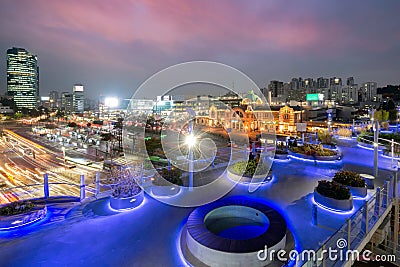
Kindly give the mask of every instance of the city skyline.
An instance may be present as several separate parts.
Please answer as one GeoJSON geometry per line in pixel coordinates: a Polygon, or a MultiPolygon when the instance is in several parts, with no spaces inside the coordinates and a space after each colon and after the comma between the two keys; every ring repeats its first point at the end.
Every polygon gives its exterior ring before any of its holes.
{"type": "Polygon", "coordinates": [[[400,20],[396,14],[400,3],[386,0],[385,5],[370,1],[323,3],[315,1],[265,4],[257,1],[249,3],[236,1],[229,5],[225,2],[165,2],[157,4],[145,1],[130,3],[122,1],[111,3],[101,1],[80,3],[68,2],[23,1],[13,2],[9,1],[1,10],[0,28],[3,36],[0,41],[0,90],[4,93],[6,89],[6,50],[14,46],[24,48],[38,56],[38,63],[41,67],[40,86],[42,95],[54,90],[71,92],[73,84],[82,83],[89,98],[97,98],[100,94],[106,95],[111,91],[122,98],[130,97],[136,88],[151,75],[168,66],[186,61],[197,60],[216,61],[234,66],[247,74],[261,87],[266,87],[271,80],[289,81],[293,77],[313,78],[338,76],[344,78],[354,76],[358,84],[369,81],[376,81],[379,87],[399,83],[398,49],[400,36],[395,29],[400,20]]]}

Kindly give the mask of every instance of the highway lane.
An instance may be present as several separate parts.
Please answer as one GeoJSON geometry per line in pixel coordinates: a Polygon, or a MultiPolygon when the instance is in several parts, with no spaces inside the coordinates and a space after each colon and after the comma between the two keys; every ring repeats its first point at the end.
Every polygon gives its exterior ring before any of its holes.
{"type": "MultiPolygon", "coordinates": [[[[66,170],[64,166],[62,158],[57,157],[54,153],[50,154],[39,145],[12,132],[8,131],[7,134],[9,138],[7,143],[3,138],[0,145],[0,151],[5,152],[0,154],[0,176],[4,182],[0,196],[0,203],[15,201],[20,199],[43,196],[43,186],[38,184],[43,184],[43,173],[49,173],[49,182],[54,184],[50,184],[50,193],[53,195],[72,195],[79,196],[79,189],[78,185],[80,181],[80,174],[88,175],[91,170],[87,168],[81,168],[77,167],[72,170],[66,170]],[[27,153],[27,149],[36,152],[27,153]],[[26,185],[39,185],[37,186],[28,186],[26,185]],[[10,193],[12,197],[8,196],[10,193]]],[[[87,190],[93,192],[93,186],[87,190]]]]}

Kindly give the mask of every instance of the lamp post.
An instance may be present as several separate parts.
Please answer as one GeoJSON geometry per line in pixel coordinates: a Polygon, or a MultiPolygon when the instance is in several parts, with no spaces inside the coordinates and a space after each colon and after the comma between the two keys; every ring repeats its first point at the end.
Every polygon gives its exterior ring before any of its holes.
{"type": "Polygon", "coordinates": [[[66,156],[65,152],[65,148],[66,147],[62,146],[63,158],[64,165],[66,162],[65,156],[66,156]]]}
{"type": "Polygon", "coordinates": [[[328,109],[327,111],[328,123],[328,133],[332,132],[331,131],[332,114],[332,109],[328,109]]]}
{"type": "Polygon", "coordinates": [[[189,115],[189,124],[188,135],[186,138],[185,142],[189,149],[189,191],[193,191],[193,179],[194,165],[194,161],[193,148],[196,143],[196,138],[193,134],[193,120],[195,117],[195,112],[193,109],[187,108],[186,111],[189,115]]]}
{"type": "Polygon", "coordinates": [[[376,179],[378,176],[378,147],[379,129],[379,121],[377,120],[375,120],[373,125],[374,137],[374,141],[373,145],[374,149],[374,175],[376,179]]]}

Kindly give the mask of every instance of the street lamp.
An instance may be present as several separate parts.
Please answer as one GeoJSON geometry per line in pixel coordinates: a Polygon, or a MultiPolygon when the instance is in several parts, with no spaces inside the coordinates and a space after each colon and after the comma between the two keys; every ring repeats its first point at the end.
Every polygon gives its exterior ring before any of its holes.
{"type": "Polygon", "coordinates": [[[196,143],[197,139],[193,134],[189,134],[187,137],[186,135],[185,144],[189,146],[189,148],[193,147],[196,143]]]}
{"type": "Polygon", "coordinates": [[[64,165],[66,162],[65,155],[66,157],[65,152],[65,148],[66,147],[62,146],[63,157],[64,165]]]}
{"type": "Polygon", "coordinates": [[[189,135],[187,136],[185,140],[185,144],[188,145],[189,149],[189,191],[193,191],[193,182],[194,162],[193,147],[196,143],[196,138],[193,134],[193,119],[195,118],[196,114],[194,110],[187,107],[186,111],[189,115],[189,126],[188,131],[189,135]]]}

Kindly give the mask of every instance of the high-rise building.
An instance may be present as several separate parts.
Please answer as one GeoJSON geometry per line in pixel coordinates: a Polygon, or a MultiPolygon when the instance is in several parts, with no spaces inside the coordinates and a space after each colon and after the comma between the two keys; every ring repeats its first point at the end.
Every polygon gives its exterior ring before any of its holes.
{"type": "Polygon", "coordinates": [[[323,77],[319,77],[318,79],[317,77],[317,85],[316,85],[318,89],[325,88],[329,87],[328,86],[329,81],[328,79],[323,77]]]}
{"type": "Polygon", "coordinates": [[[372,101],[377,101],[376,97],[377,93],[377,83],[375,82],[366,82],[360,86],[361,99],[363,102],[372,101]]]}
{"type": "Polygon", "coordinates": [[[272,80],[274,81],[270,81],[269,88],[272,94],[272,97],[278,97],[284,95],[283,88],[283,82],[279,81],[272,80]]]}
{"type": "Polygon", "coordinates": [[[7,50],[7,93],[9,96],[13,96],[15,102],[18,109],[26,108],[32,109],[37,108],[39,92],[39,68],[37,64],[37,56],[32,54],[25,49],[13,47],[7,50]]]}
{"type": "Polygon", "coordinates": [[[346,85],[349,86],[353,86],[354,84],[354,77],[349,77],[348,79],[347,77],[346,85]]]}
{"type": "Polygon", "coordinates": [[[84,105],[85,101],[84,94],[84,86],[80,84],[75,84],[73,87],[73,108],[75,113],[83,113],[84,111],[84,105]]]}
{"type": "Polygon", "coordinates": [[[354,85],[348,85],[339,87],[338,90],[336,97],[336,99],[339,103],[344,104],[353,104],[358,103],[358,85],[356,84],[352,84],[354,85]]]}
{"type": "Polygon", "coordinates": [[[58,91],[50,91],[49,95],[50,101],[49,99],[50,103],[50,108],[54,109],[59,107],[59,95],[58,91]]]}
{"type": "Polygon", "coordinates": [[[62,93],[61,102],[61,106],[65,113],[66,114],[71,114],[75,111],[74,110],[73,94],[68,92],[64,92],[62,93]]]}

